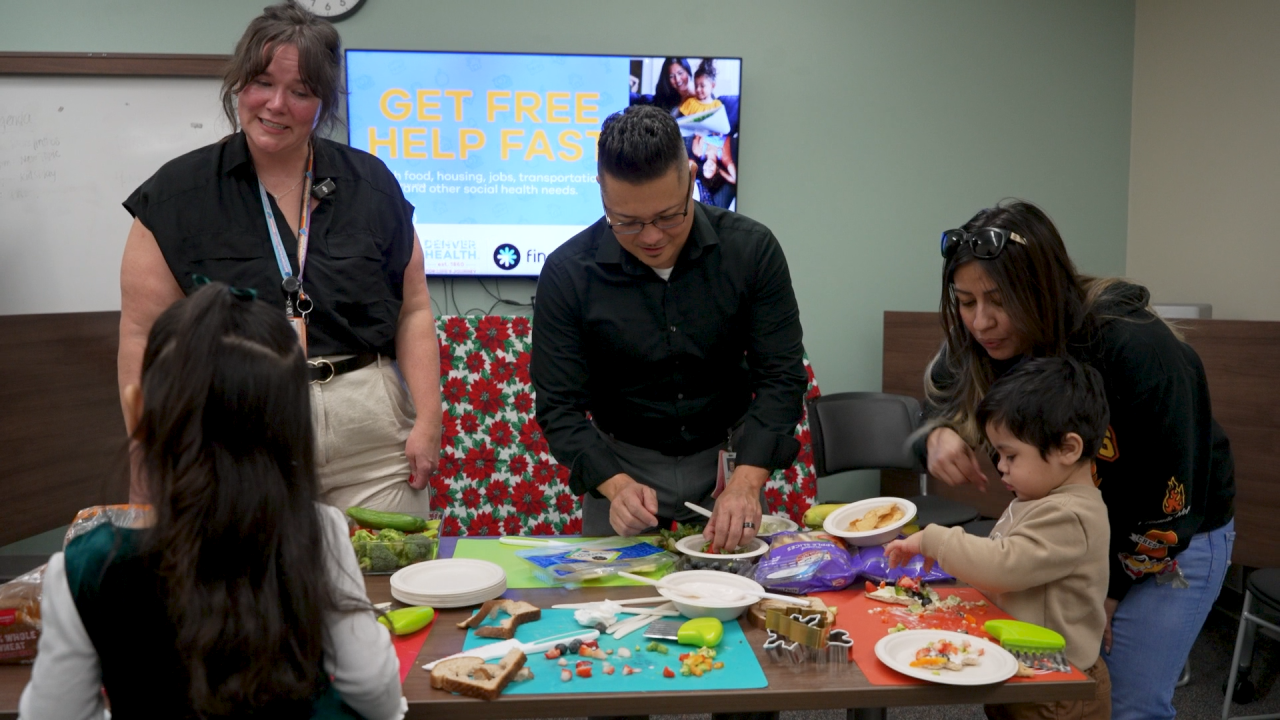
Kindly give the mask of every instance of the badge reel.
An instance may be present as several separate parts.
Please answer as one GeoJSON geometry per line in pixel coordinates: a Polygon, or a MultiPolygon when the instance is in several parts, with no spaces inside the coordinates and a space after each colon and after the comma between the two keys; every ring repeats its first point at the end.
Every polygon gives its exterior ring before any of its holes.
{"type": "Polygon", "coordinates": [[[307,316],[313,308],[313,301],[301,292],[301,284],[296,277],[290,276],[283,279],[282,286],[286,295],[286,315],[293,325],[301,347],[305,355],[307,351],[307,316]]]}

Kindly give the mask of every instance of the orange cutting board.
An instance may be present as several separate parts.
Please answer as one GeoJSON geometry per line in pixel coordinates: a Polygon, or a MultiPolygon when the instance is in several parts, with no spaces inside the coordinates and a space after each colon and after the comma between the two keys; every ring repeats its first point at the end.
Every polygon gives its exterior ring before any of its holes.
{"type": "MultiPolygon", "coordinates": [[[[844,629],[854,641],[853,657],[859,668],[873,685],[924,685],[925,681],[903,675],[883,664],[875,655],[874,646],[898,622],[885,613],[872,611],[895,606],[867,598],[860,587],[855,585],[846,591],[816,594],[829,606],[838,608],[835,623],[835,628],[844,629]]],[[[944,599],[954,594],[969,602],[987,601],[985,612],[973,612],[979,629],[972,635],[996,642],[991,636],[980,629],[988,619],[1013,619],[974,588],[945,588],[934,585],[933,589],[944,599]]],[[[1086,676],[1073,666],[1071,673],[1043,673],[1031,678],[1012,678],[1007,682],[1021,682],[1087,680],[1086,676]]]]}

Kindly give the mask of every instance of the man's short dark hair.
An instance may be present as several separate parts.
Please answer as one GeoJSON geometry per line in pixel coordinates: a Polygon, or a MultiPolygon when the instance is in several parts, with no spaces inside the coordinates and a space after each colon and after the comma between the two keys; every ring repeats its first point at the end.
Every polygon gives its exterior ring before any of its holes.
{"type": "Polygon", "coordinates": [[[669,173],[673,167],[682,166],[688,162],[685,146],[678,125],[670,114],[658,107],[646,105],[634,105],[611,115],[604,121],[598,141],[598,169],[600,173],[634,184],[652,181],[669,173]]]}
{"type": "Polygon", "coordinates": [[[1084,440],[1081,460],[1090,460],[1097,455],[1107,431],[1109,420],[1109,411],[1102,376],[1093,368],[1066,357],[1052,357],[1028,360],[1009,371],[994,384],[979,405],[975,414],[979,426],[985,429],[989,424],[1004,428],[1020,441],[1038,448],[1043,459],[1050,450],[1060,448],[1067,434],[1074,432],[1084,440]]]}

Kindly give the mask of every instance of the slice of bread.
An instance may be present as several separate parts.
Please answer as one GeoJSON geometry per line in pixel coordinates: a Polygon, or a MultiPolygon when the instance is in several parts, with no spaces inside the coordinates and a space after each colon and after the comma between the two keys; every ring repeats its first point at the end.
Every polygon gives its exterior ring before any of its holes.
{"type": "Polygon", "coordinates": [[[473,657],[463,657],[440,661],[431,672],[430,679],[432,687],[454,693],[489,701],[496,699],[502,691],[522,669],[526,661],[525,653],[517,649],[512,649],[496,664],[486,664],[482,659],[473,657]]]}
{"type": "Polygon", "coordinates": [[[508,639],[513,638],[517,627],[522,624],[541,619],[541,609],[527,602],[507,599],[487,600],[479,611],[463,622],[458,623],[458,627],[462,629],[474,628],[476,637],[508,639]],[[480,626],[485,619],[496,619],[501,611],[510,616],[496,625],[480,626]]]}

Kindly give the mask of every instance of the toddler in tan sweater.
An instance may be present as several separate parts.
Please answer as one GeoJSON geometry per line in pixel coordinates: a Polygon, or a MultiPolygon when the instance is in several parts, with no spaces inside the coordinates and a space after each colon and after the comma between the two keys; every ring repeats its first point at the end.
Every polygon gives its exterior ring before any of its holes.
{"type": "Polygon", "coordinates": [[[931,525],[908,537],[888,544],[885,551],[892,565],[903,564],[918,553],[937,562],[948,573],[988,594],[995,603],[1015,618],[1052,629],[1065,636],[1067,659],[1098,682],[1094,700],[1059,703],[986,706],[988,718],[1110,718],[1110,680],[1099,652],[1106,621],[1104,603],[1108,586],[1109,527],[1106,507],[1093,479],[1092,462],[1106,434],[1109,414],[1101,376],[1093,369],[1068,358],[1042,358],[1023,361],[993,384],[974,415],[998,458],[997,468],[1005,485],[1016,496],[987,538],[969,535],[962,528],[931,525]]]}

